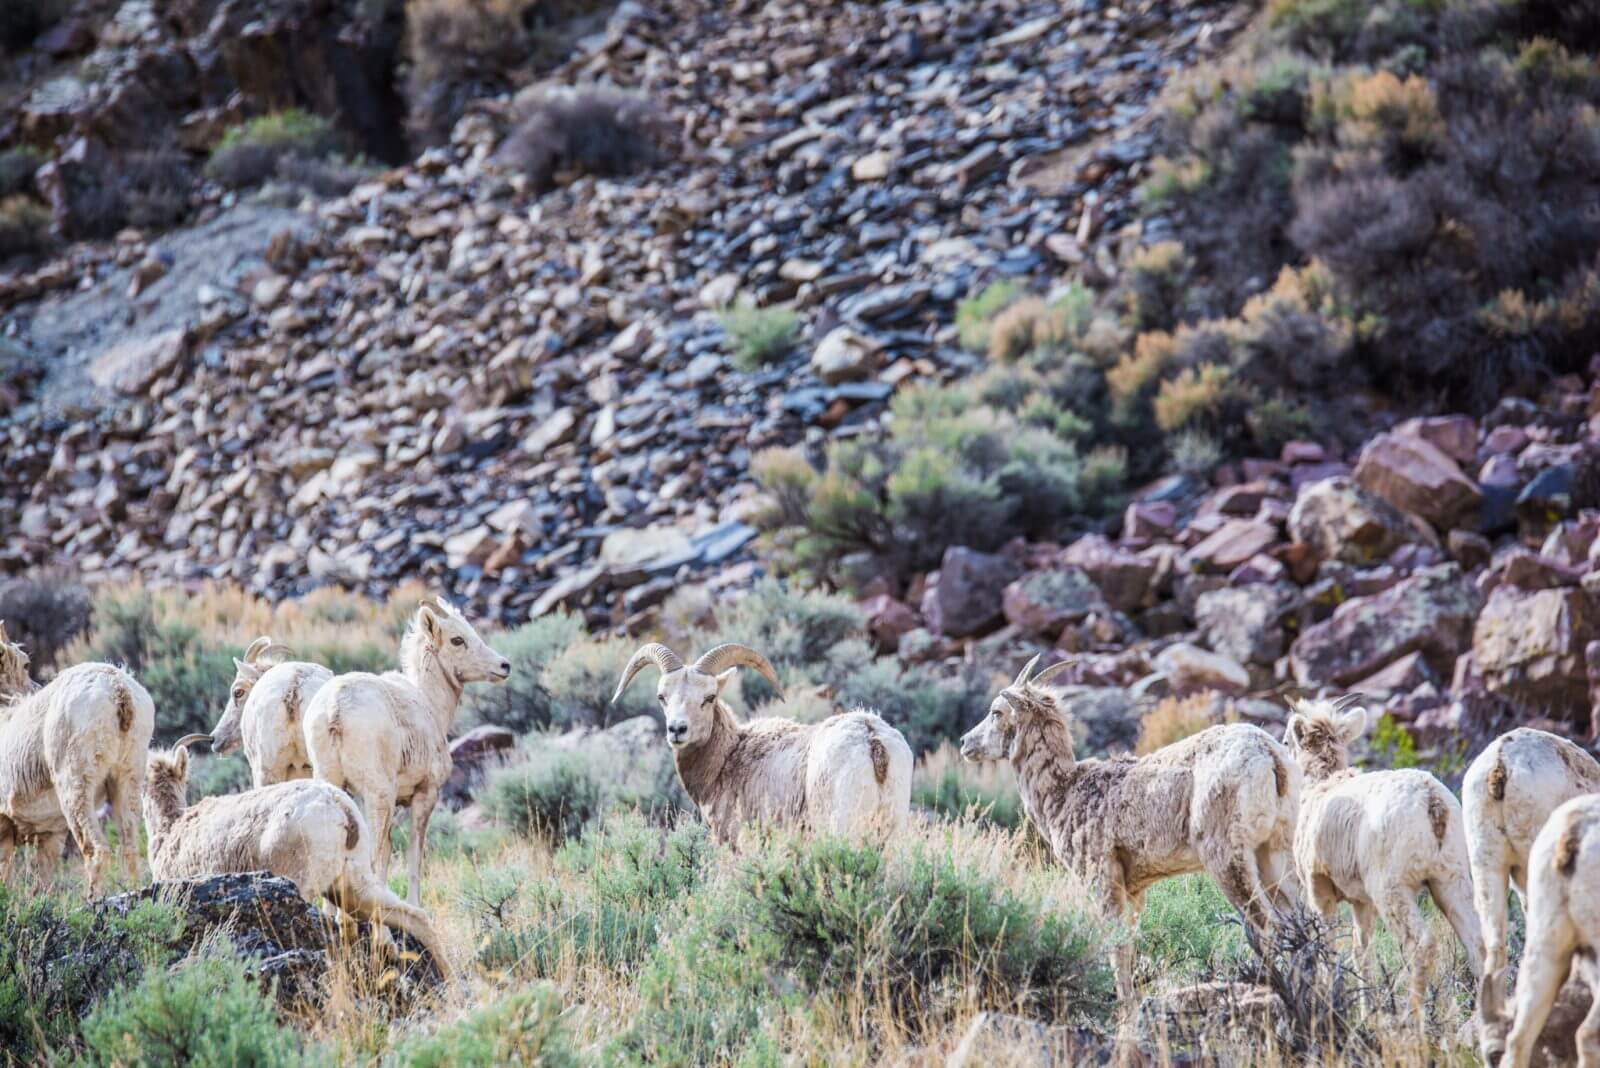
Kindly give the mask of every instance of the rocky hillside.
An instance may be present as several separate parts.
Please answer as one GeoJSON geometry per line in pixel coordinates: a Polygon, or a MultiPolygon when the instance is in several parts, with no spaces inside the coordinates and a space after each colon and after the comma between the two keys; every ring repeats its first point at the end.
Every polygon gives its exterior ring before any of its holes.
{"type": "Polygon", "coordinates": [[[748,542],[749,455],[764,446],[868,432],[905,383],[964,375],[976,365],[950,328],[958,300],[994,277],[1046,280],[1068,269],[1096,270],[1134,217],[1129,195],[1153,146],[1147,109],[1169,75],[1221,46],[1242,16],[1223,5],[1064,8],[1056,3],[734,5],[675,0],[650,8],[627,2],[550,80],[571,87],[603,81],[650,100],[663,114],[650,132],[614,129],[614,98],[485,102],[456,125],[452,141],[333,200],[285,208],[270,200],[218,211],[195,231],[132,233],[0,280],[13,362],[7,464],[0,480],[0,562],[12,571],[65,558],[84,571],[227,579],[279,595],[333,581],[380,592],[402,576],[421,575],[507,619],[565,602],[594,603],[596,619],[618,622],[662,597],[681,568],[725,561],[748,542]],[[527,166],[530,121],[578,142],[603,126],[617,136],[659,138],[659,164],[630,179],[575,178],[545,192],[527,166]]]}

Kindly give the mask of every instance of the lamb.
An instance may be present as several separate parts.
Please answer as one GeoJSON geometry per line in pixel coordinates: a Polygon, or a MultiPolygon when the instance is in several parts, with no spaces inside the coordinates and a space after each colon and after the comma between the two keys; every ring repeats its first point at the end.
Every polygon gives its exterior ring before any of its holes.
{"type": "Polygon", "coordinates": [[[250,644],[243,659],[235,659],[236,674],[225,710],[209,737],[213,751],[223,755],[242,747],[256,787],[312,776],[312,770],[304,740],[303,709],[334,673],[319,664],[289,660],[272,662],[273,655],[288,655],[287,648],[263,636],[250,644]]]}
{"type": "MultiPolygon", "coordinates": [[[[1480,989],[1479,1009],[1484,1025],[1479,1039],[1485,1065],[1507,1068],[1527,1068],[1532,1064],[1538,1039],[1563,986],[1569,977],[1582,979],[1591,991],[1600,991],[1600,796],[1590,795],[1569,800],[1557,808],[1535,838],[1527,858],[1527,940],[1517,984],[1514,1020],[1507,1020],[1497,977],[1486,974],[1480,989]]],[[[1600,996],[1595,996],[1576,1035],[1579,1068],[1600,1068],[1600,996]]]]}
{"type": "Polygon", "coordinates": [[[667,645],[646,643],[629,659],[613,697],[616,702],[639,672],[652,664],[662,673],[656,690],[679,779],[718,840],[736,848],[742,826],[749,823],[784,825],[848,836],[904,830],[909,820],[912,754],[903,736],[875,713],[860,710],[834,715],[812,725],[769,716],[741,723],[721,695],[739,667],[751,667],[778,688],[776,671],[764,656],[747,646],[731,643],[715,646],[688,667],[667,645]]]}
{"type": "Polygon", "coordinates": [[[1570,741],[1540,730],[1518,727],[1495,740],[1470,764],[1462,784],[1462,799],[1476,908],[1485,943],[1484,975],[1497,986],[1496,997],[1504,999],[1502,971],[1507,967],[1508,882],[1514,883],[1520,896],[1526,892],[1529,850],[1554,809],[1574,797],[1600,791],[1600,762],[1570,741]]]}
{"type": "Polygon", "coordinates": [[[453,767],[447,740],[465,685],[478,681],[504,682],[510,675],[511,663],[485,643],[459,611],[441,598],[421,605],[400,642],[400,671],[376,675],[358,672],[333,677],[319,688],[305,711],[305,742],[315,777],[357,795],[373,833],[378,874],[386,880],[390,858],[390,829],[397,805],[411,808],[411,829],[407,849],[407,899],[413,906],[420,903],[422,857],[429,819],[453,767]]]}
{"type": "Polygon", "coordinates": [[[170,754],[154,753],[149,756],[143,807],[148,830],[151,871],[157,882],[221,873],[268,871],[290,880],[308,901],[323,895],[348,916],[399,929],[419,939],[447,981],[450,977],[448,958],[426,912],[397,898],[374,869],[373,834],[351,797],[328,783],[304,779],[263,786],[242,793],[206,798],[190,808],[187,804],[188,745],[207,736],[191,735],[180,740],[170,754]]]}
{"type": "MultiPolygon", "coordinates": [[[[986,717],[960,739],[963,758],[973,762],[1009,760],[1015,768],[1025,812],[1050,847],[1057,862],[1087,881],[1109,915],[1136,925],[1148,887],[1166,878],[1198,871],[1208,872],[1257,936],[1266,936],[1273,921],[1270,911],[1287,912],[1298,906],[1299,896],[1290,857],[1302,775],[1286,750],[1260,728],[1242,724],[1213,726],[1146,757],[1077,760],[1060,693],[1044,685],[1070,662],[1050,666],[1035,676],[1036,656],[994,700],[986,717]]],[[[1113,963],[1119,1000],[1128,1005],[1134,997],[1134,948],[1131,938],[1114,950],[1113,963]]]]}
{"type": "Polygon", "coordinates": [[[99,805],[109,801],[116,826],[124,874],[129,881],[137,880],[139,851],[137,800],[144,781],[144,761],[154,729],[154,704],[148,692],[126,672],[107,664],[81,664],[63,671],[45,687],[36,689],[27,675],[25,654],[8,640],[0,624],[0,655],[12,694],[0,704],[0,876],[8,876],[17,844],[34,841],[40,873],[48,873],[61,858],[66,834],[70,832],[85,860],[90,895],[101,892],[111,847],[98,817],[99,805]]]}
{"type": "Polygon", "coordinates": [[[1327,920],[1335,918],[1340,901],[1350,902],[1356,919],[1356,945],[1363,955],[1370,954],[1377,918],[1381,917],[1400,943],[1410,974],[1412,1008],[1420,1010],[1435,943],[1416,899],[1426,887],[1462,944],[1475,975],[1482,973],[1483,946],[1472,896],[1465,826],[1460,804],[1442,782],[1424,771],[1409,769],[1362,772],[1349,768],[1347,746],[1366,730],[1367,710],[1350,706],[1360,695],[1352,695],[1333,701],[1297,701],[1284,736],[1307,779],[1294,842],[1298,875],[1314,906],[1327,920]]]}

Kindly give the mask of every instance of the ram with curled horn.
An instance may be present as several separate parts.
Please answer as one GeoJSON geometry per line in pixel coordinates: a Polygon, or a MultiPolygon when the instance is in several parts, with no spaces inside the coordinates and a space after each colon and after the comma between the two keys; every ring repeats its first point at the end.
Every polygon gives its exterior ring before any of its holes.
{"type": "Polygon", "coordinates": [[[617,700],[641,671],[653,666],[658,670],[657,697],[679,779],[720,841],[736,846],[742,826],[752,823],[785,825],[850,836],[903,830],[909,818],[912,754],[903,736],[874,712],[857,709],[809,725],[774,716],[741,721],[727,703],[724,692],[739,668],[752,668],[782,694],[778,674],[768,659],[756,650],[738,643],[718,644],[689,665],[665,644],[642,645],[625,666],[613,700],[617,700]]]}
{"type": "MultiPolygon", "coordinates": [[[[1286,748],[1259,728],[1242,724],[1218,725],[1139,759],[1077,759],[1068,714],[1074,688],[1046,686],[1071,663],[1054,664],[1036,673],[1037,656],[995,697],[983,719],[961,739],[962,756],[971,761],[1009,761],[1016,772],[1024,809],[1059,863],[1087,881],[1108,916],[1136,925],[1147,887],[1168,877],[1200,871],[1210,874],[1256,933],[1265,936],[1276,914],[1292,910],[1300,900],[1291,854],[1301,775],[1286,748]]],[[[1118,995],[1125,1001],[1133,998],[1134,939],[1124,939],[1113,955],[1118,995]]],[[[1137,696],[1161,679],[1151,675],[1131,688],[1137,696]]]]}
{"type": "Polygon", "coordinates": [[[311,765],[303,735],[303,711],[320,688],[333,676],[331,670],[317,663],[295,660],[288,646],[265,635],[254,640],[234,663],[236,672],[224,711],[210,734],[212,750],[222,756],[242,749],[251,770],[253,785],[257,787],[311,776],[311,765]]]}

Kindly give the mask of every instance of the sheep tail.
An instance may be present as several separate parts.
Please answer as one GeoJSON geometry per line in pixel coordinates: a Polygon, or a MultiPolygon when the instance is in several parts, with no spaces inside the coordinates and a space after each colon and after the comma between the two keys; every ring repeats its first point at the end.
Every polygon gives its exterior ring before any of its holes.
{"type": "Polygon", "coordinates": [[[880,739],[874,733],[869,740],[869,749],[876,781],[880,786],[884,785],[888,777],[889,763],[889,758],[886,748],[880,739]]]}
{"type": "Polygon", "coordinates": [[[345,846],[346,850],[355,850],[360,840],[360,827],[355,812],[347,807],[345,811],[345,829],[346,833],[345,846]]]}
{"type": "Polygon", "coordinates": [[[1568,827],[1558,844],[1554,862],[1555,872],[1564,877],[1571,877],[1575,869],[1580,849],[1582,836],[1582,827],[1576,824],[1568,827]]]}
{"type": "Polygon", "coordinates": [[[1276,791],[1278,798],[1284,798],[1288,796],[1290,783],[1288,768],[1275,751],[1272,755],[1274,770],[1276,791]]]}
{"type": "Polygon", "coordinates": [[[284,696],[283,703],[286,721],[292,723],[300,717],[300,701],[299,678],[295,677],[291,682],[284,696]]]}
{"type": "Polygon", "coordinates": [[[1427,806],[1430,823],[1436,840],[1441,847],[1444,845],[1449,823],[1449,808],[1443,799],[1436,793],[1430,792],[1428,799],[1427,806]]]}
{"type": "Polygon", "coordinates": [[[1488,788],[1491,799],[1502,802],[1505,798],[1508,775],[1504,760],[1504,749],[1502,746],[1497,752],[1495,766],[1491,769],[1488,779],[1488,788]]]}
{"type": "Polygon", "coordinates": [[[135,715],[135,710],[132,696],[125,682],[120,679],[114,681],[115,694],[114,698],[120,732],[125,734],[130,731],[135,715]]]}

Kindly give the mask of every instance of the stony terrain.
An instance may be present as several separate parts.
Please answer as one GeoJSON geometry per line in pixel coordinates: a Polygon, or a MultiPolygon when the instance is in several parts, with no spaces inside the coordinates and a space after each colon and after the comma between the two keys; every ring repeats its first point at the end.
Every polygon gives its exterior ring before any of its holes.
{"type": "Polygon", "coordinates": [[[506,109],[487,103],[458,124],[454,142],[328,203],[305,204],[305,222],[224,255],[183,235],[124,238],[0,282],[9,339],[43,363],[44,383],[12,416],[0,496],[0,565],[12,571],[64,558],[89,573],[135,570],[164,580],[219,577],[281,596],[331,581],[377,592],[419,574],[507,620],[563,602],[592,604],[595,621],[620,622],[662,598],[680,569],[725,562],[747,543],[748,455],[764,445],[870,431],[901,383],[971,370],[949,327],[956,300],[989,278],[1103,270],[1133,217],[1128,195],[1151,148],[1146,109],[1169,73],[1220,47],[1241,17],[1222,5],[1114,7],[992,2],[979,5],[723,5],[682,1],[649,8],[626,2],[553,80],[575,84],[606,78],[664,105],[676,134],[669,163],[635,180],[580,180],[541,197],[491,165],[506,109]],[[793,357],[756,374],[733,371],[715,309],[735,299],[795,301],[805,323],[793,357]],[[90,420],[60,422],[53,413],[78,395],[83,367],[108,403],[90,420]],[[86,336],[60,327],[83,317],[112,323],[86,336]]]}

